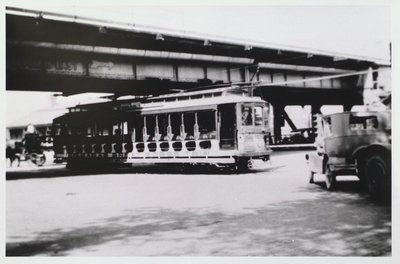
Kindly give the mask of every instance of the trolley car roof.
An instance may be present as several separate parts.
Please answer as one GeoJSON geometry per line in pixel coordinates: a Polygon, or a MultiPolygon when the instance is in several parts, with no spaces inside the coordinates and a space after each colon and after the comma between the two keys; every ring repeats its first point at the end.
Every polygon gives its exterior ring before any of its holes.
{"type": "Polygon", "coordinates": [[[91,111],[104,113],[141,112],[146,115],[150,114],[167,113],[187,111],[195,111],[211,109],[216,109],[218,105],[232,103],[248,102],[263,103],[264,101],[259,97],[249,97],[245,88],[247,87],[233,86],[217,88],[207,90],[203,90],[188,92],[184,92],[172,94],[151,98],[128,99],[120,100],[114,100],[107,102],[94,103],[90,104],[79,105],[70,108],[70,113],[79,112],[83,115],[88,113],[85,111],[93,112],[91,111]]]}
{"type": "Polygon", "coordinates": [[[155,102],[143,104],[141,109],[142,113],[146,115],[153,114],[157,114],[177,112],[194,111],[204,110],[211,109],[217,109],[217,105],[232,103],[262,103],[266,102],[259,97],[252,97],[236,95],[229,94],[224,96],[209,98],[194,99],[182,101],[178,101],[178,100],[170,102],[155,102]]]}

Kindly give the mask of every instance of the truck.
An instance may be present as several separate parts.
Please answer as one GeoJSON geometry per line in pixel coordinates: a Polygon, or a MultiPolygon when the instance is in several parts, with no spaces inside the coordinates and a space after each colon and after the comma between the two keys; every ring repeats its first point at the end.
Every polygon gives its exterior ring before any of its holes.
{"type": "Polygon", "coordinates": [[[326,190],[334,190],[337,185],[336,176],[356,175],[362,184],[366,187],[373,198],[380,200],[390,200],[391,196],[391,110],[384,111],[373,111],[345,112],[326,115],[316,115],[315,123],[317,130],[317,136],[315,141],[316,151],[305,156],[309,166],[309,182],[314,184],[314,177],[316,173],[323,174],[325,181],[326,190]]]}

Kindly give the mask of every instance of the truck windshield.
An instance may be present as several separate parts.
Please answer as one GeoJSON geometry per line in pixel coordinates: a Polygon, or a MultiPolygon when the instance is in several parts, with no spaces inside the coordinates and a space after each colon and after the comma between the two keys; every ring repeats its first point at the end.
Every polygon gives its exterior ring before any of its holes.
{"type": "Polygon", "coordinates": [[[378,127],[378,121],[376,116],[358,116],[350,115],[350,120],[349,118],[350,125],[350,129],[353,130],[375,129],[378,127]]]}

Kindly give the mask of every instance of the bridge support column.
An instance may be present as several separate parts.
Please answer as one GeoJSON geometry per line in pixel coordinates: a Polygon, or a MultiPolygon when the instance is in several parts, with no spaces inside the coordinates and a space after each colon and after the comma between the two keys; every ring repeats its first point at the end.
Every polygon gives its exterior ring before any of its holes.
{"type": "Polygon", "coordinates": [[[343,106],[343,110],[346,111],[351,111],[351,109],[353,105],[351,104],[344,104],[343,106]]]}
{"type": "Polygon", "coordinates": [[[312,115],[319,114],[321,113],[321,109],[322,105],[318,104],[313,104],[312,106],[311,104],[311,109],[312,115]]]}
{"type": "Polygon", "coordinates": [[[310,140],[315,141],[315,137],[317,136],[316,131],[316,129],[314,121],[314,115],[319,114],[321,114],[321,109],[322,105],[320,104],[315,104],[311,105],[311,121],[312,119],[311,125],[312,129],[310,135],[310,140]]]}
{"type": "Polygon", "coordinates": [[[284,106],[282,105],[273,105],[274,126],[274,141],[273,143],[275,144],[282,139],[281,128],[283,125],[284,127],[284,118],[283,114],[284,110],[284,106]]]}

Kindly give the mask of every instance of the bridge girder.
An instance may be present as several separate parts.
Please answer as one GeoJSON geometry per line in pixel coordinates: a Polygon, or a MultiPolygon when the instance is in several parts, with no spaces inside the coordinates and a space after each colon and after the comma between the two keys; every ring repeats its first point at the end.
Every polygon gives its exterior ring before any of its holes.
{"type": "Polygon", "coordinates": [[[249,44],[238,41],[231,41],[208,36],[181,34],[177,32],[169,33],[162,29],[138,28],[133,25],[90,19],[86,19],[72,16],[26,10],[20,10],[16,8],[7,8],[6,21],[6,40],[29,41],[85,45],[92,46],[100,46],[133,49],[137,49],[215,55],[250,58],[258,62],[265,62],[288,63],[295,65],[319,66],[349,70],[362,70],[377,64],[362,58],[349,58],[334,54],[313,53],[282,47],[267,47],[260,43],[249,44]],[[13,11],[27,14],[25,15],[17,15],[12,13],[13,11]]]}
{"type": "MultiPolygon", "coordinates": [[[[66,15],[7,7],[6,16],[6,90],[58,91],[67,94],[81,93],[89,91],[112,92],[120,94],[161,94],[180,89],[184,90],[196,86],[224,83],[259,81],[270,83],[300,80],[351,71],[365,70],[369,67],[375,67],[377,63],[359,58],[349,58],[334,54],[312,53],[290,48],[266,46],[262,43],[250,43],[213,37],[168,31],[160,29],[66,15]]],[[[296,88],[311,88],[310,92],[342,89],[349,93],[353,93],[361,88],[357,83],[357,77],[350,76],[345,78],[306,82],[300,82],[290,85],[281,85],[283,91],[276,93],[304,91],[296,88]]],[[[290,97],[273,95],[273,97],[290,101],[290,97]]]]}
{"type": "MultiPolygon", "coordinates": [[[[253,63],[252,59],[237,57],[217,56],[170,52],[149,52],[144,50],[120,49],[79,45],[60,45],[52,43],[28,42],[7,41],[6,46],[7,55],[6,68],[7,80],[6,84],[7,90],[24,90],[55,91],[70,94],[89,92],[110,92],[120,94],[159,94],[168,93],[177,89],[184,90],[198,86],[215,84],[248,82],[251,78],[256,81],[265,83],[297,82],[291,85],[281,85],[281,93],[291,93],[291,89],[295,88],[303,93],[307,88],[311,89],[307,94],[320,90],[319,94],[329,90],[343,90],[351,92],[360,89],[358,76],[349,76],[342,78],[319,80],[308,82],[302,81],[311,78],[316,78],[349,71],[329,68],[266,63],[253,63]]],[[[291,98],[280,98],[287,102],[291,98]]],[[[275,89],[265,89],[271,92],[275,89]]],[[[273,94],[279,93],[278,89],[273,94]]]]}
{"type": "Polygon", "coordinates": [[[378,67],[377,63],[363,59],[288,49],[282,47],[274,48],[261,45],[218,39],[206,36],[189,36],[163,32],[156,30],[138,29],[134,26],[88,19],[83,19],[72,16],[7,8],[6,21],[6,90],[12,90],[61,92],[66,95],[88,92],[103,92],[121,95],[158,95],[213,84],[256,81],[267,84],[282,83],[274,86],[260,86],[253,92],[273,104],[278,114],[276,131],[284,119],[279,120],[279,112],[287,105],[321,105],[328,104],[349,106],[362,103],[363,78],[356,76],[308,81],[304,80],[354,71],[359,71],[378,67]],[[19,15],[11,12],[23,13],[19,15]]]}

